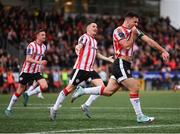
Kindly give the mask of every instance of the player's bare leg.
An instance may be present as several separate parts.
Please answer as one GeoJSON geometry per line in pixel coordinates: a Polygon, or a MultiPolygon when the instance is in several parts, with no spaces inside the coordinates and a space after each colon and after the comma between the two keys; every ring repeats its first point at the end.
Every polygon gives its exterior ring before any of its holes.
{"type": "Polygon", "coordinates": [[[110,79],[106,88],[102,91],[101,92],[102,95],[107,96],[112,96],[120,87],[120,86],[117,82],[117,81],[111,78],[110,79]]]}

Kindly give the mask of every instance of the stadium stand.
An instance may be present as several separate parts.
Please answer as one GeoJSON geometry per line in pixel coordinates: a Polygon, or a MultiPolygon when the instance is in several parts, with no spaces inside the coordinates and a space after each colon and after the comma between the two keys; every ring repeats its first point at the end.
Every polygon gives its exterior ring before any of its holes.
{"type": "MultiPolygon", "coordinates": [[[[47,29],[47,54],[45,58],[48,59],[47,70],[55,69],[59,69],[61,75],[61,71],[65,68],[70,72],[75,61],[76,56],[74,50],[78,37],[83,34],[85,25],[89,20],[93,20],[97,22],[100,28],[97,37],[99,43],[98,45],[100,52],[107,56],[113,55],[112,35],[113,29],[117,26],[121,24],[122,18],[118,17],[105,16],[95,16],[97,17],[89,16],[84,16],[80,15],[72,16],[63,16],[54,11],[49,12],[45,12],[36,10],[30,11],[25,9],[21,7],[9,7],[3,8],[1,5],[0,10],[0,26],[1,24],[0,33],[0,65],[2,69],[4,74],[9,70],[16,72],[20,71],[21,62],[25,49],[28,44],[32,39],[34,34],[34,30],[38,27],[42,26],[47,29]],[[10,51],[12,47],[16,50],[19,55],[15,55],[10,51]]],[[[165,72],[179,72],[180,68],[180,31],[171,27],[169,18],[161,18],[151,19],[145,16],[140,22],[140,29],[147,34],[151,36],[165,48],[169,51],[171,57],[168,63],[165,64],[160,57],[160,54],[155,51],[149,47],[145,44],[138,41],[135,47],[135,55],[133,65],[134,72],[138,72],[138,76],[140,79],[141,73],[153,71],[162,73],[165,72]]],[[[110,68],[110,65],[101,61],[97,62],[97,68],[104,64],[108,68],[110,68]]],[[[168,79],[165,75],[161,83],[163,83],[168,79]]],[[[46,71],[48,75],[52,75],[50,71],[46,71]]],[[[152,85],[158,86],[156,83],[150,84],[152,85]]],[[[173,77],[177,75],[173,75],[173,77]]]]}

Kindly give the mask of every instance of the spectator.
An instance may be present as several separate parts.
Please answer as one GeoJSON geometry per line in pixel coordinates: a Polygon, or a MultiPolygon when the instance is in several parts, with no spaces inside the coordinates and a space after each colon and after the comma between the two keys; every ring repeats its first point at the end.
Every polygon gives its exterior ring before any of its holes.
{"type": "Polygon", "coordinates": [[[9,70],[7,73],[6,80],[7,78],[6,82],[7,80],[6,84],[8,84],[6,86],[8,90],[8,92],[13,92],[11,93],[15,92],[16,88],[16,87],[13,74],[12,70],[9,70]]]}
{"type": "MultiPolygon", "coordinates": [[[[84,28],[87,21],[91,19],[95,20],[99,25],[99,32],[97,36],[99,49],[104,55],[109,56],[113,54],[112,37],[112,29],[113,29],[122,23],[122,18],[107,16],[106,17],[100,16],[88,17],[81,15],[70,16],[65,17],[61,15],[56,11],[52,11],[46,12],[35,9],[36,10],[28,10],[22,7],[12,7],[4,8],[4,6],[0,4],[0,23],[1,27],[0,32],[0,46],[4,49],[8,48],[6,42],[7,40],[20,51],[23,52],[31,38],[34,36],[34,32],[35,28],[40,27],[47,27],[47,53],[46,58],[48,61],[47,68],[57,67],[61,67],[60,71],[64,69],[71,69],[75,61],[76,57],[74,50],[74,48],[77,43],[77,38],[84,32],[84,28]]],[[[158,53],[143,43],[138,41],[134,46],[135,54],[135,59],[139,59],[133,61],[133,68],[135,71],[139,71],[143,72],[148,71],[173,71],[180,70],[180,31],[175,29],[171,27],[169,18],[157,18],[154,20],[150,20],[147,16],[141,21],[140,29],[147,34],[152,36],[156,40],[170,52],[172,58],[170,60],[168,64],[163,63],[160,59],[158,53]],[[143,25],[143,30],[141,27],[143,25]]],[[[12,71],[19,72],[20,65],[19,61],[17,57],[11,55],[5,51],[0,48],[0,61],[5,73],[7,68],[12,68],[12,71]]],[[[107,63],[103,62],[101,60],[96,63],[100,66],[103,65],[107,65],[107,63]]],[[[53,82],[53,77],[50,72],[48,79],[50,79],[50,83],[53,82]]]]}
{"type": "Polygon", "coordinates": [[[55,89],[59,89],[61,84],[60,81],[60,74],[58,69],[56,69],[54,70],[52,76],[53,74],[53,85],[55,89]]]}
{"type": "Polygon", "coordinates": [[[3,68],[0,67],[0,92],[4,92],[3,91],[4,86],[3,88],[4,85],[4,79],[3,72],[3,68]]]}
{"type": "Polygon", "coordinates": [[[62,84],[63,88],[67,86],[68,84],[68,82],[69,78],[67,69],[63,69],[61,73],[62,84]]]}

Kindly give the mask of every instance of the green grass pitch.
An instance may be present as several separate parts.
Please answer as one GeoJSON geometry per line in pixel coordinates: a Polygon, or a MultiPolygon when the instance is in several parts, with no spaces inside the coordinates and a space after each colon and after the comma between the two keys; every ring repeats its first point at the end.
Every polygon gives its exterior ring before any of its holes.
{"type": "Polygon", "coordinates": [[[150,124],[137,124],[134,112],[129,100],[128,92],[119,92],[110,97],[102,97],[98,98],[96,102],[92,106],[90,110],[92,115],[91,119],[86,118],[81,111],[79,107],[86,100],[88,96],[83,96],[73,103],[70,103],[70,95],[66,100],[62,108],[58,112],[56,121],[49,121],[49,108],[55,101],[58,94],[44,94],[45,98],[43,101],[34,96],[30,98],[28,107],[23,107],[22,102],[22,96],[17,103],[13,110],[12,117],[8,118],[4,116],[4,111],[8,103],[9,103],[10,95],[0,95],[0,132],[2,133],[6,132],[27,133],[40,133],[38,132],[47,133],[75,133],[73,132],[80,133],[140,133],[180,133],[180,92],[175,93],[171,91],[153,91],[145,92],[141,91],[140,94],[142,108],[144,113],[151,116],[155,116],[156,120],[150,124]]]}

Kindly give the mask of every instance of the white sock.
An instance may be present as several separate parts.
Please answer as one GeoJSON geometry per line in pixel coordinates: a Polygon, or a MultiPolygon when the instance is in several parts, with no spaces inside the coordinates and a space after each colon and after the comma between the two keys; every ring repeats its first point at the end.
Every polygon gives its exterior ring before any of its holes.
{"type": "Polygon", "coordinates": [[[180,89],[180,85],[178,85],[175,87],[179,90],[180,89]]]}
{"type": "Polygon", "coordinates": [[[35,88],[32,86],[30,86],[26,92],[26,93],[29,92],[35,88]]]}
{"type": "Polygon", "coordinates": [[[36,94],[39,94],[37,93],[41,92],[40,86],[36,87],[35,89],[28,92],[27,93],[28,97],[29,96],[36,94]]]}
{"type": "Polygon", "coordinates": [[[130,98],[131,103],[137,116],[142,115],[143,115],[141,108],[140,101],[140,99],[138,98],[130,98]]]}
{"type": "Polygon", "coordinates": [[[98,95],[90,95],[90,97],[88,99],[85,103],[86,106],[90,107],[95,100],[100,96],[98,95]]]}
{"type": "Polygon", "coordinates": [[[39,91],[38,96],[42,96],[42,92],[40,92],[39,91]]]}
{"type": "Polygon", "coordinates": [[[7,110],[11,110],[13,106],[16,102],[18,98],[14,93],[13,96],[12,96],[9,104],[7,108],[7,110]]]}
{"type": "Polygon", "coordinates": [[[85,94],[98,95],[102,94],[101,93],[101,87],[103,86],[97,86],[97,87],[83,88],[84,95],[85,94]]]}
{"type": "Polygon", "coordinates": [[[63,90],[59,93],[59,95],[53,107],[53,109],[57,111],[62,105],[62,104],[64,101],[66,97],[63,90]]]}

